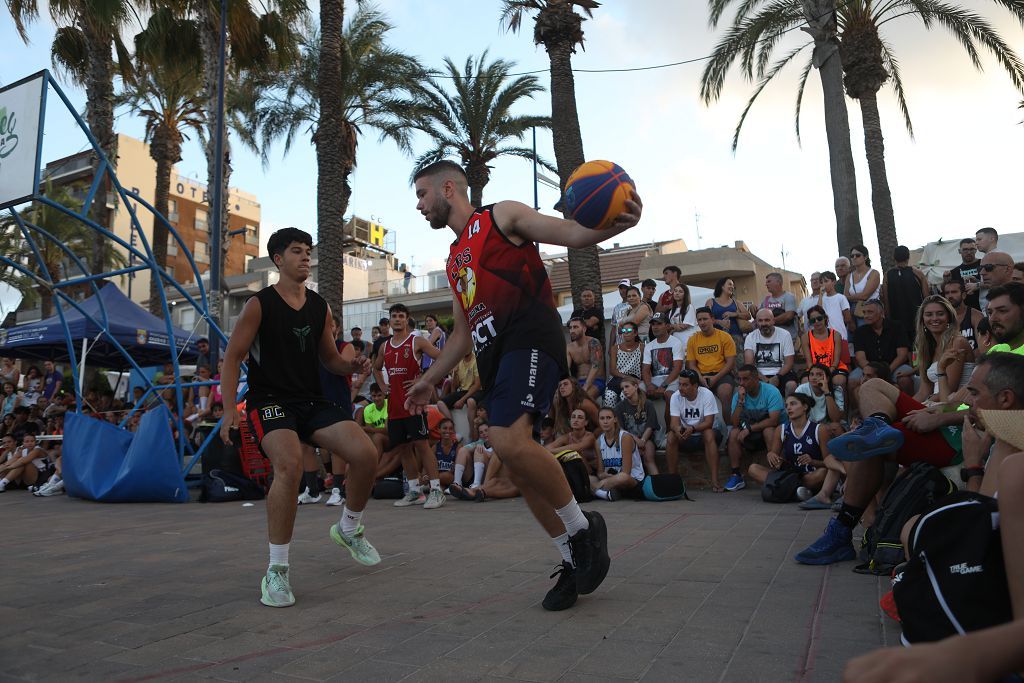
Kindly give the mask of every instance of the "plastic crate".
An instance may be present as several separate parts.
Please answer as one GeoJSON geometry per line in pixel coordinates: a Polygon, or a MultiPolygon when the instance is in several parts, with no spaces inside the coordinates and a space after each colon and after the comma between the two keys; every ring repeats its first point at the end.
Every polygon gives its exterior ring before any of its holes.
{"type": "Polygon", "coordinates": [[[269,489],[270,479],[272,472],[272,466],[270,462],[261,451],[249,420],[242,418],[239,423],[240,439],[239,455],[244,475],[262,487],[265,491],[269,489]]]}

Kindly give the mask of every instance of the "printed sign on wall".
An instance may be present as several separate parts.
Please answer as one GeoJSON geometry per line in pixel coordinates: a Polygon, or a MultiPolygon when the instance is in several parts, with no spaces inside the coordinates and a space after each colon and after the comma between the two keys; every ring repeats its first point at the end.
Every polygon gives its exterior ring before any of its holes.
{"type": "Polygon", "coordinates": [[[41,125],[42,103],[46,80],[44,71],[33,75],[0,89],[0,208],[18,204],[32,197],[36,190],[38,157],[39,129],[41,125]]]}

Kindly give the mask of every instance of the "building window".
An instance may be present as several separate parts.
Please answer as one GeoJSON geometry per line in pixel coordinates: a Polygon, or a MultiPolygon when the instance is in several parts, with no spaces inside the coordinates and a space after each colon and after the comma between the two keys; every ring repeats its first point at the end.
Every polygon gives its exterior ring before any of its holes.
{"type": "Polygon", "coordinates": [[[170,199],[168,205],[168,221],[175,223],[179,222],[179,217],[177,201],[173,199],[170,199]]]}
{"type": "Polygon", "coordinates": [[[200,231],[208,232],[209,230],[207,219],[207,212],[202,209],[197,209],[195,217],[195,230],[200,231]]]}
{"type": "Polygon", "coordinates": [[[210,254],[209,243],[196,241],[194,249],[194,258],[197,263],[203,263],[208,264],[210,261],[210,254]]]}
{"type": "Polygon", "coordinates": [[[254,225],[245,225],[245,243],[251,245],[259,245],[259,237],[258,226],[254,225]]]}
{"type": "Polygon", "coordinates": [[[250,263],[255,257],[247,253],[244,257],[244,265],[243,272],[249,272],[250,268],[249,269],[250,263]]]}
{"type": "Polygon", "coordinates": [[[173,235],[169,235],[167,245],[167,256],[177,256],[178,252],[178,243],[173,235]]]}

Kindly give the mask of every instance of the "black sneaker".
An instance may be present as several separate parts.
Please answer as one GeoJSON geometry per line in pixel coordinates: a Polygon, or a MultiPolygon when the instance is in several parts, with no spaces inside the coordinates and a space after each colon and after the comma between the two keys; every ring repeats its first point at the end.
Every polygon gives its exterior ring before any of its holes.
{"type": "Polygon", "coordinates": [[[589,528],[578,532],[568,539],[575,566],[577,592],[582,595],[593,593],[604,580],[610,565],[610,559],[607,549],[607,529],[604,519],[597,511],[583,511],[589,523],[589,528]]]}
{"type": "Polygon", "coordinates": [[[560,611],[570,608],[576,603],[578,596],[576,585],[576,570],[570,563],[562,561],[550,578],[559,577],[556,585],[547,592],[542,603],[543,608],[550,611],[560,611]]]}

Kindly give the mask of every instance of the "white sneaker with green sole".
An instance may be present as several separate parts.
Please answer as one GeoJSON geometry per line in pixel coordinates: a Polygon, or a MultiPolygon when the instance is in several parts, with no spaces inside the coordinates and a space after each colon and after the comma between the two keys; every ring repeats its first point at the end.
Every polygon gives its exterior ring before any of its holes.
{"type": "Polygon", "coordinates": [[[282,608],[291,606],[296,602],[290,586],[288,574],[289,569],[287,565],[271,565],[262,580],[261,585],[262,595],[260,600],[262,604],[272,607],[282,608]]]}
{"type": "Polygon", "coordinates": [[[342,533],[337,523],[330,528],[330,536],[338,545],[348,549],[354,560],[365,566],[372,566],[378,564],[381,559],[378,551],[364,538],[364,528],[361,524],[351,536],[342,533]]]}

